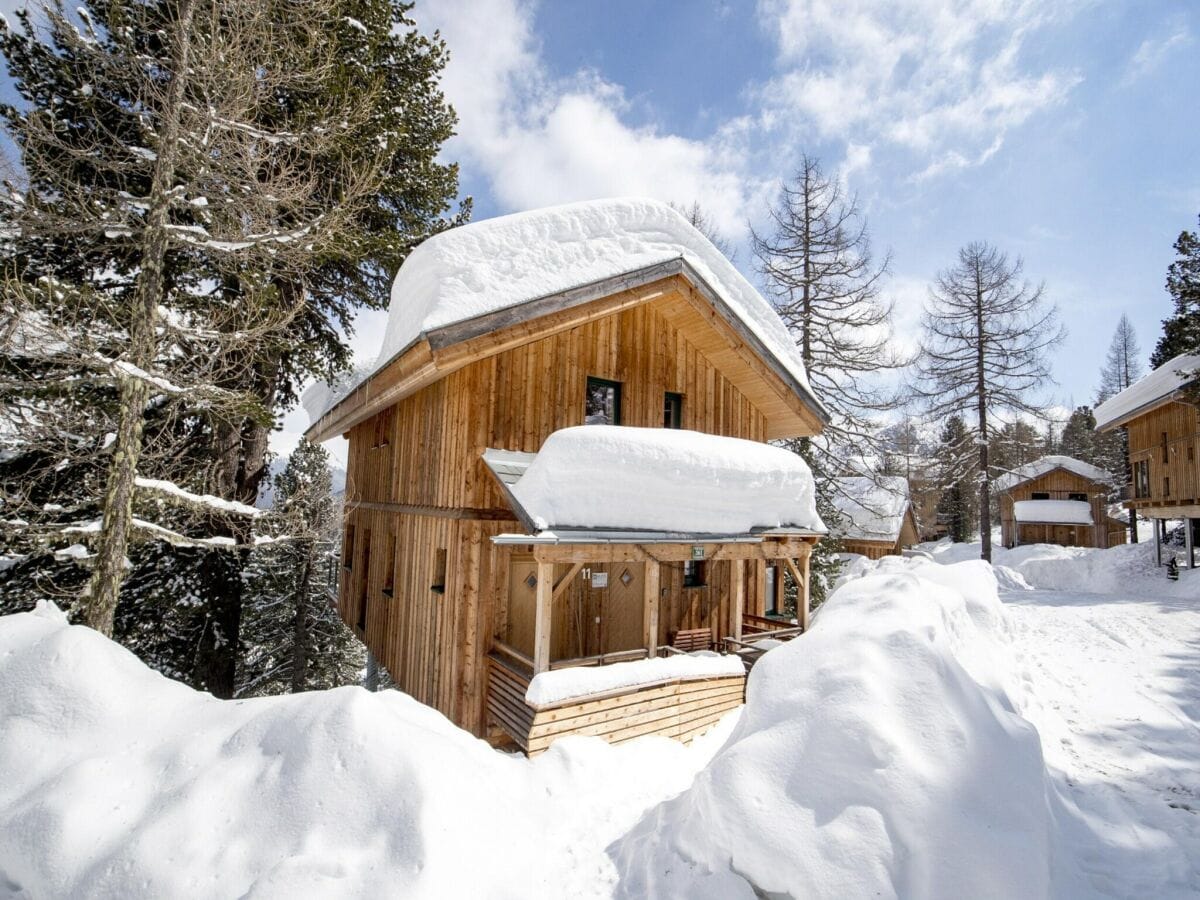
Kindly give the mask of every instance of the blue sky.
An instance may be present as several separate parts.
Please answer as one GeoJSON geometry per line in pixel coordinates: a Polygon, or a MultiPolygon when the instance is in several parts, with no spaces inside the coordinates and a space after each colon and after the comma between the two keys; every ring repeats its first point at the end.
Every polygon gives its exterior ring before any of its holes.
{"type": "Polygon", "coordinates": [[[440,27],[453,55],[444,86],[462,121],[447,154],[462,164],[463,190],[476,199],[476,218],[596,196],[642,193],[687,204],[697,199],[739,249],[738,264],[754,280],[745,236],[802,150],[816,155],[859,194],[879,251],[892,248],[897,341],[912,343],[929,279],[969,240],[984,239],[1025,260],[1026,272],[1060,308],[1071,335],[1056,357],[1054,399],[1064,404],[1089,402],[1100,362],[1120,313],[1130,314],[1148,355],[1169,305],[1162,287],[1175,235],[1196,225],[1200,195],[1200,4],[1180,2],[876,2],[872,0],[764,0],[760,2],[520,2],[516,0],[419,0],[414,14],[422,27],[440,27]]]}

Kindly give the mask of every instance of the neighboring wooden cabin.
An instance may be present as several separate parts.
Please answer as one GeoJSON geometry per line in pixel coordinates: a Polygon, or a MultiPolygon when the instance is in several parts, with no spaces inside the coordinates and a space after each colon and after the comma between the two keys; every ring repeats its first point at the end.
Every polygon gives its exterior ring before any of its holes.
{"type": "Polygon", "coordinates": [[[1125,543],[1126,525],[1108,514],[1108,496],[1112,489],[1111,476],[1103,470],[1079,460],[1059,455],[1047,455],[993,481],[999,500],[1003,546],[1008,548],[1037,543],[1101,549],[1125,543]]]}
{"type": "Polygon", "coordinates": [[[1100,405],[1094,411],[1099,431],[1106,432],[1123,427],[1128,435],[1128,457],[1132,473],[1132,484],[1126,493],[1125,506],[1133,512],[1154,520],[1161,540],[1168,520],[1185,520],[1186,564],[1195,567],[1195,546],[1200,539],[1200,353],[1176,357],[1100,405]]]}
{"type": "MultiPolygon", "coordinates": [[[[624,530],[559,534],[525,521],[509,487],[553,433],[587,423],[690,430],[754,441],[819,433],[828,414],[810,392],[794,346],[771,307],[702,236],[665,205],[647,201],[599,201],[474,223],[436,236],[416,249],[397,276],[382,366],[316,420],[307,435],[318,442],[342,434],[350,440],[340,613],[402,689],[481,737],[505,734],[531,753],[561,733],[599,733],[614,741],[653,731],[689,739],[740,700],[741,680],[645,685],[547,710],[526,703],[524,693],[534,675],[548,670],[655,656],[685,635],[710,635],[705,646],[742,633],[743,617],[765,614],[789,576],[798,583],[806,623],[808,556],[821,525],[724,533],[661,533],[624,521],[624,530]]],[[[597,471],[591,488],[602,498],[613,474],[597,471]]]]}
{"type": "Polygon", "coordinates": [[[903,549],[911,547],[919,542],[918,526],[909,494],[908,480],[898,476],[849,476],[838,479],[838,492],[833,501],[843,519],[833,532],[840,540],[844,552],[859,554],[875,560],[888,555],[900,555],[903,549]]]}

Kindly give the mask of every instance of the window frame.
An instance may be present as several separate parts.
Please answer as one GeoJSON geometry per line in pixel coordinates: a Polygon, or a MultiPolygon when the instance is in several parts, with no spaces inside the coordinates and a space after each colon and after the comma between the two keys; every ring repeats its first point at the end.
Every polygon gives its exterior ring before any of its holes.
{"type": "Polygon", "coordinates": [[[1047,500],[1051,499],[1050,492],[1048,491],[1032,491],[1030,497],[1031,500],[1047,500]]]}
{"type": "Polygon", "coordinates": [[[664,395],[663,427],[666,429],[679,430],[683,429],[684,397],[682,392],[666,391],[664,395]],[[669,420],[669,416],[674,418],[674,425],[669,420]]]}
{"type": "Polygon", "coordinates": [[[1150,486],[1149,459],[1142,459],[1134,462],[1133,465],[1134,499],[1140,499],[1149,498],[1151,493],[1150,486]]]}
{"type": "Polygon", "coordinates": [[[597,376],[587,375],[585,383],[583,419],[585,425],[591,424],[596,425],[600,424],[617,425],[622,425],[622,399],[623,387],[622,382],[597,376]],[[593,386],[604,388],[611,388],[613,392],[613,414],[609,423],[589,422],[588,406],[593,386]]]}

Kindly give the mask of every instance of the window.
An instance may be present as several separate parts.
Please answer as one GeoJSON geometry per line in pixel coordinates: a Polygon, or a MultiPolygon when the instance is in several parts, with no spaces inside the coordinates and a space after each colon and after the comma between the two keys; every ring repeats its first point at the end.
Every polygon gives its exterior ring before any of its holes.
{"type": "Polygon", "coordinates": [[[1146,498],[1150,496],[1150,481],[1148,460],[1140,460],[1135,463],[1133,468],[1134,480],[1134,494],[1135,498],[1146,498]]]}
{"type": "Polygon", "coordinates": [[[621,383],[589,376],[586,383],[585,400],[585,425],[619,425],[621,421],[621,383]]]}
{"type": "Polygon", "coordinates": [[[361,569],[356,623],[359,631],[365,631],[367,623],[368,601],[369,597],[368,593],[370,576],[370,556],[371,534],[370,529],[364,529],[361,553],[361,569]]]}
{"type": "Polygon", "coordinates": [[[394,597],[395,562],[396,544],[396,539],[394,534],[389,534],[388,541],[388,554],[385,564],[385,580],[381,592],[389,598],[394,597]]]}
{"type": "Polygon", "coordinates": [[[1170,480],[1169,476],[1163,476],[1163,497],[1170,497],[1170,480]]]}
{"type": "Polygon", "coordinates": [[[355,527],[352,523],[346,526],[345,541],[343,552],[343,567],[345,571],[349,572],[353,570],[353,559],[355,539],[355,527]]]}
{"type": "Polygon", "coordinates": [[[1078,492],[1072,492],[1068,494],[1068,500],[1088,502],[1088,497],[1086,493],[1078,492]]]}
{"type": "Polygon", "coordinates": [[[1168,435],[1165,431],[1161,433],[1161,440],[1162,462],[1165,464],[1169,462],[1168,447],[1168,435]]]}
{"type": "Polygon", "coordinates": [[[1031,492],[1031,499],[1036,500],[1049,500],[1050,496],[1049,492],[1031,492]]]}
{"type": "Polygon", "coordinates": [[[1194,453],[1195,448],[1192,444],[1187,447],[1187,460],[1189,463],[1194,462],[1195,458],[1194,453]]]}
{"type": "Polygon", "coordinates": [[[681,429],[683,425],[683,394],[667,391],[664,395],[664,416],[663,427],[670,429],[681,429]]]}
{"type": "Polygon", "coordinates": [[[379,414],[374,418],[373,425],[373,439],[371,447],[373,449],[389,446],[393,419],[391,409],[379,414]]]}
{"type": "Polygon", "coordinates": [[[684,562],[684,570],[683,587],[701,587],[706,585],[706,565],[704,561],[688,560],[684,562]]]}
{"type": "Polygon", "coordinates": [[[447,565],[447,550],[438,548],[435,552],[433,584],[432,582],[430,590],[438,594],[444,594],[445,590],[447,565]]]}

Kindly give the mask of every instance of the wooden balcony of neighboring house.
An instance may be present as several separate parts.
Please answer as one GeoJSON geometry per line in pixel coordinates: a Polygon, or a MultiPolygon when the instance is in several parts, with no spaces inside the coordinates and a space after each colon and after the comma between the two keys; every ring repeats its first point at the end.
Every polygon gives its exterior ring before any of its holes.
{"type": "MultiPolygon", "coordinates": [[[[754,664],[770,649],[803,633],[803,628],[789,621],[745,614],[741,638],[726,637],[720,644],[724,656],[741,664],[742,671],[709,675],[665,677],[542,703],[532,702],[527,698],[534,676],[535,660],[502,641],[494,641],[488,656],[487,711],[508,739],[529,756],[544,752],[556,739],[571,735],[597,736],[612,744],[652,734],[688,742],[716,724],[722,717],[744,703],[747,675],[754,664]]],[[[639,649],[554,661],[548,665],[551,672],[584,667],[616,666],[651,658],[649,649],[639,649]]],[[[664,658],[688,653],[670,644],[656,649],[655,657],[664,658]]],[[[680,642],[693,647],[694,634],[680,635],[680,642]]],[[[712,649],[700,651],[713,657],[712,649]]]]}

